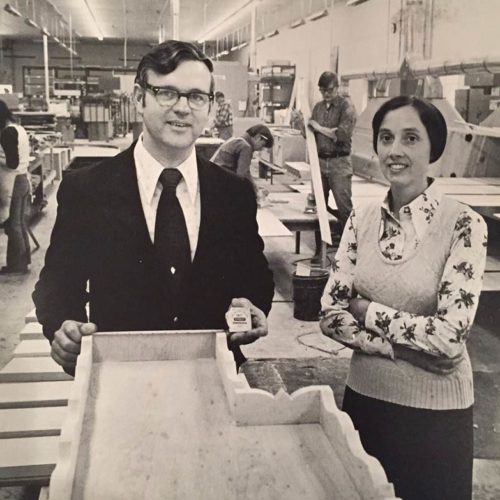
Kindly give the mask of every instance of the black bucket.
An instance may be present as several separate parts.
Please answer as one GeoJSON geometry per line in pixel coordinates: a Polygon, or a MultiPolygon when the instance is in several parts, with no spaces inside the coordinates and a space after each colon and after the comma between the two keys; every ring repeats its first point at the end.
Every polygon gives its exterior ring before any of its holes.
{"type": "Polygon", "coordinates": [[[306,321],[314,321],[318,320],[318,316],[321,308],[321,297],[329,276],[329,271],[321,269],[322,270],[312,270],[311,276],[299,276],[294,273],[292,278],[293,284],[294,314],[294,318],[306,321]]]}

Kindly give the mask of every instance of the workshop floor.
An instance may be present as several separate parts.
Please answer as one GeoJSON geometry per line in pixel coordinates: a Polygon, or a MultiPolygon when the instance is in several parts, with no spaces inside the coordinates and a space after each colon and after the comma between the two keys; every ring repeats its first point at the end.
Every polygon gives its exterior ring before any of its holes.
{"type": "MultiPolygon", "coordinates": [[[[269,318],[269,336],[243,349],[249,359],[245,369],[249,384],[258,379],[260,387],[264,383],[268,391],[277,392],[280,388],[291,392],[306,385],[325,384],[332,386],[337,404],[341,402],[351,353],[335,342],[321,335],[316,322],[299,321],[293,317],[292,282],[291,278],[296,260],[306,259],[312,255],[313,242],[312,234],[302,236],[301,254],[294,254],[295,243],[292,237],[266,239],[266,253],[275,275],[276,287],[275,300],[269,318]]],[[[499,309],[500,296],[483,295],[474,330],[468,343],[474,371],[476,404],[475,409],[474,500],[491,500],[500,498],[500,363],[500,333],[497,325],[500,318],[492,312],[499,309]]],[[[25,315],[33,308],[31,294],[43,262],[56,212],[55,185],[49,192],[47,206],[32,226],[41,248],[33,253],[30,274],[23,276],[0,276],[0,369],[10,360],[15,347],[19,342],[18,332],[22,329],[25,315]]],[[[37,488],[8,487],[0,489],[0,500],[29,500],[37,498],[37,488]]],[[[273,187],[268,184],[271,201],[273,191],[287,191],[285,184],[292,179],[280,175],[275,177],[273,187]]],[[[4,265],[6,239],[3,233],[0,237],[0,265],[4,265]]]]}

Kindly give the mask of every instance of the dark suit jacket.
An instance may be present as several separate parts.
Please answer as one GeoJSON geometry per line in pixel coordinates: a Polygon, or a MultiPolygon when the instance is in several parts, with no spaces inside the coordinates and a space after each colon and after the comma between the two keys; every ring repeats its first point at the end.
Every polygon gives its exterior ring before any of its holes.
{"type": "Polygon", "coordinates": [[[190,277],[186,282],[184,299],[176,312],[179,321],[173,325],[170,311],[166,317],[165,299],[154,259],[153,245],[150,239],[140,200],[133,151],[134,146],[102,163],[66,174],[58,191],[58,212],[45,262],[33,295],[38,318],[43,327],[44,335],[51,341],[64,320],[87,321],[85,306],[89,300],[90,319],[102,331],[178,329],[226,329],[225,314],[233,297],[246,297],[267,315],[271,306],[274,286],[271,272],[263,253],[264,244],[258,233],[255,195],[249,183],[211,163],[198,159],[201,217],[198,243],[190,277]]]}

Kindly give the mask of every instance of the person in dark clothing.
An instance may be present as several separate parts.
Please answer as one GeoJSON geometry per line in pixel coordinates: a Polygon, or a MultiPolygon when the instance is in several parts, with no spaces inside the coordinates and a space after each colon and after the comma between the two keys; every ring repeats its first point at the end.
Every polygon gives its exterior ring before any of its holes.
{"type": "MultiPolygon", "coordinates": [[[[352,135],[356,121],[356,111],[353,104],[349,98],[338,93],[339,83],[336,73],[326,71],[321,74],[318,84],[323,100],[314,106],[308,125],[315,133],[323,188],[323,194],[328,207],[328,197],[331,189],[337,208],[335,212],[343,229],[352,209],[352,196],[351,192],[352,166],[350,155],[352,146],[352,135]]],[[[321,237],[319,232],[316,232],[316,251],[313,259],[319,261],[321,248],[321,237]]]]}
{"type": "Polygon", "coordinates": [[[29,138],[24,128],[15,122],[15,118],[4,102],[0,100],[0,223],[8,237],[6,263],[0,270],[0,275],[13,274],[25,274],[29,272],[28,266],[31,262],[31,256],[26,216],[29,202],[30,186],[28,175],[29,155],[30,151],[29,138]]]}
{"type": "Polygon", "coordinates": [[[248,179],[253,185],[255,192],[258,192],[250,172],[250,168],[253,152],[262,150],[264,147],[268,148],[273,146],[274,140],[271,131],[264,125],[259,124],[251,127],[240,137],[232,138],[221,145],[211,159],[212,162],[233,172],[239,176],[248,179]]]}
{"type": "Polygon", "coordinates": [[[142,58],[137,71],[134,96],[144,124],[143,134],[127,150],[100,164],[77,170],[64,177],[58,192],[58,214],[43,269],[33,295],[37,316],[52,347],[52,357],[68,372],[74,371],[82,336],[97,331],[226,329],[225,314],[231,305],[244,305],[250,309],[252,323],[250,331],[230,334],[227,341],[238,366],[245,361],[240,346],[267,334],[267,314],[271,308],[274,286],[256,221],[256,201],[251,186],[237,176],[195,156],[194,144],[206,125],[213,98],[213,67],[211,61],[192,44],[171,40],[156,46],[142,58]],[[175,216],[178,225],[174,236],[164,231],[175,216]],[[169,240],[174,246],[169,250],[181,265],[167,263],[169,240]],[[171,211],[164,213],[167,198],[171,211]],[[89,302],[89,318],[85,311],[89,302]]]}

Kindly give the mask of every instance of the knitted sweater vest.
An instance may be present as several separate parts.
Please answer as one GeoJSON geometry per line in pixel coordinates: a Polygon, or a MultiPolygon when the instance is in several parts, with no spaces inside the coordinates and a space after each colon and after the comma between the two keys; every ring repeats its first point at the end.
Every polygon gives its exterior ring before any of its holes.
{"type": "MultiPolygon", "coordinates": [[[[464,206],[452,199],[443,197],[439,207],[418,247],[405,254],[401,260],[390,261],[381,254],[379,243],[380,205],[370,204],[358,210],[358,245],[354,287],[365,298],[415,315],[432,316],[436,314],[438,288],[450,250],[456,221],[464,206]]],[[[437,410],[462,409],[472,405],[474,396],[470,361],[464,345],[465,358],[452,374],[444,375],[431,373],[402,360],[393,360],[383,357],[353,352],[347,385],[360,394],[404,406],[437,410]]]]}

